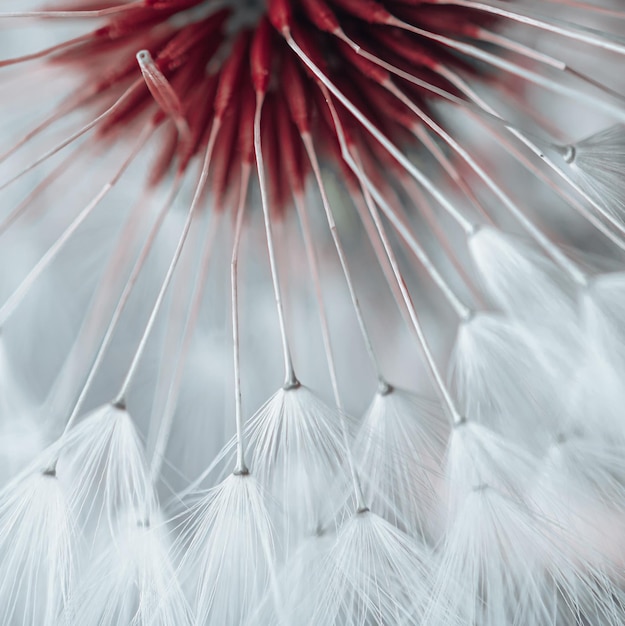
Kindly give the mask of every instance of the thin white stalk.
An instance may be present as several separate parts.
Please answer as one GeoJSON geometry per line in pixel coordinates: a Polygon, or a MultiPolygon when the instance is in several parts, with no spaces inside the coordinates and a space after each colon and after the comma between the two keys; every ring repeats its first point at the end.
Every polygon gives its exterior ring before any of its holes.
{"type": "Polygon", "coordinates": [[[376,233],[374,224],[370,216],[365,203],[364,195],[361,189],[350,194],[353,203],[358,213],[361,217],[364,226],[382,270],[387,285],[392,294],[400,313],[407,319],[407,312],[403,304],[403,298],[394,278],[389,262],[385,255],[379,238],[376,233]]]}
{"type": "Polygon", "coordinates": [[[186,242],[188,235],[196,215],[208,176],[211,160],[219,129],[219,125],[213,124],[200,175],[189,210],[172,259],[168,268],[140,341],[123,382],[113,401],[113,405],[124,406],[127,393],[138,370],[139,365],[167,292],[186,242]]]}
{"type": "Polygon", "coordinates": [[[557,5],[564,5],[570,8],[580,10],[618,19],[625,19],[625,11],[598,6],[584,2],[573,0],[546,0],[549,3],[557,5]]]}
{"type": "Polygon", "coordinates": [[[39,10],[15,12],[4,12],[0,13],[0,18],[6,18],[25,19],[34,18],[57,19],[73,19],[94,18],[96,19],[120,14],[130,10],[147,6],[145,0],[134,0],[136,1],[103,9],[85,10],[39,10]]]}
{"type": "Polygon", "coordinates": [[[157,217],[138,257],[115,308],[85,381],[77,398],[66,424],[62,437],[70,430],[81,411],[85,400],[110,344],[119,321],[132,292],[166,217],[169,212],[181,185],[182,179],[178,177],[171,189],[167,199],[157,217]]]}
{"type": "Polygon", "coordinates": [[[102,339],[103,334],[110,321],[111,309],[118,302],[113,300],[124,287],[128,272],[134,265],[135,251],[140,248],[146,226],[146,216],[153,199],[153,190],[147,190],[141,197],[129,213],[125,221],[121,226],[115,247],[110,254],[107,266],[100,277],[98,287],[95,289],[80,329],[73,342],[72,347],[44,403],[46,410],[51,416],[66,415],[76,401],[76,380],[81,380],[90,368],[102,339]]]}
{"type": "MultiPolygon", "coordinates": [[[[423,267],[430,278],[438,288],[447,302],[460,321],[468,320],[475,312],[456,293],[438,270],[430,257],[412,234],[404,219],[390,205],[365,173],[359,153],[349,152],[349,147],[341,145],[350,155],[349,166],[354,165],[360,174],[355,173],[359,180],[366,205],[366,213],[360,210],[361,218],[364,223],[367,219],[372,220],[376,230],[377,236],[382,243],[382,251],[376,251],[379,263],[389,263],[393,274],[393,284],[397,286],[405,306],[404,297],[387,253],[384,240],[380,234],[378,224],[370,210],[374,200],[372,194],[383,203],[385,216],[392,215],[392,224],[396,231],[414,256],[423,267]],[[381,257],[380,252],[386,256],[381,257]]],[[[373,241],[373,233],[368,232],[372,245],[376,247],[373,241]]]]}
{"type": "MultiPolygon", "coordinates": [[[[625,239],[603,222],[581,202],[569,193],[561,186],[557,184],[542,170],[533,163],[505,137],[504,133],[499,128],[493,128],[487,124],[483,124],[483,128],[492,133],[501,146],[526,168],[527,170],[540,180],[559,196],[592,226],[613,244],[621,250],[625,252],[625,239]]],[[[483,121],[477,116],[472,116],[476,121],[481,123],[483,121]]]]}
{"type": "Polygon", "coordinates": [[[412,132],[450,177],[459,189],[469,200],[478,212],[481,218],[488,224],[492,221],[489,214],[474,193],[464,178],[443,151],[433,139],[422,125],[413,125],[412,132]]]}
{"type": "Polygon", "coordinates": [[[69,155],[40,182],[28,194],[0,223],[0,237],[8,231],[17,219],[19,219],[30,207],[34,199],[52,185],[61,175],[69,170],[73,163],[82,152],[84,144],[76,149],[69,155]]]}
{"type": "Polygon", "coordinates": [[[271,219],[271,213],[265,175],[265,164],[262,150],[261,129],[261,123],[264,95],[258,93],[254,121],[254,145],[264,221],[271,274],[282,344],[285,373],[284,387],[287,389],[298,385],[293,365],[286,327],[278,270],[271,219]]]}
{"type": "MultiPolygon", "coordinates": [[[[374,203],[370,202],[371,196],[367,193],[365,197],[367,201],[369,210],[394,273],[396,282],[399,286],[412,322],[413,328],[418,340],[437,391],[447,410],[452,426],[458,426],[466,420],[460,413],[453,400],[451,394],[437,365],[421,324],[417,312],[398,265],[397,261],[374,203]]],[[[328,105],[330,109],[337,133],[343,158],[361,182],[364,188],[369,189],[370,183],[359,168],[348,147],[339,117],[330,99],[327,99],[328,105]]]]}
{"type": "Polygon", "coordinates": [[[242,174],[241,191],[236,213],[236,219],[231,262],[231,304],[234,378],[235,396],[236,453],[236,459],[235,474],[242,475],[249,473],[245,458],[245,437],[242,406],[241,379],[240,353],[239,302],[238,261],[239,263],[240,244],[246,205],[247,193],[250,175],[250,166],[246,163],[242,174]]]}
{"type": "Polygon", "coordinates": [[[309,133],[303,133],[302,137],[320,193],[329,228],[341,265],[348,288],[353,306],[367,351],[377,377],[382,386],[387,385],[382,375],[380,364],[373,345],[356,291],[346,255],[339,237],[332,209],[326,191],[312,137],[309,133]]]}
{"type": "Polygon", "coordinates": [[[343,405],[339,389],[336,372],[336,368],[327,315],[320,278],[317,257],[312,237],[307,207],[302,194],[298,192],[294,194],[295,204],[302,230],[306,254],[315,292],[327,364],[334,397],[335,403],[341,415],[341,427],[344,445],[353,488],[357,511],[363,511],[368,508],[366,504],[359,476],[355,467],[343,414],[343,405]]]}
{"type": "Polygon", "coordinates": [[[35,60],[42,59],[53,54],[64,50],[78,44],[90,41],[94,37],[92,32],[74,38],[35,52],[17,57],[14,57],[0,60],[0,68],[7,67],[35,60]]]}
{"type": "MultiPolygon", "coordinates": [[[[474,277],[471,277],[465,263],[459,257],[455,244],[451,242],[446,227],[440,223],[440,214],[436,212],[420,187],[406,174],[402,172],[397,178],[400,185],[412,203],[418,210],[419,214],[423,217],[434,235],[456,273],[470,293],[473,302],[482,302],[481,295],[476,287],[474,277]]],[[[381,195],[389,204],[392,210],[400,221],[409,226],[410,220],[400,202],[395,198],[389,201],[387,191],[385,190],[381,195]]],[[[411,234],[411,230],[407,227],[407,232],[411,234]]]]}

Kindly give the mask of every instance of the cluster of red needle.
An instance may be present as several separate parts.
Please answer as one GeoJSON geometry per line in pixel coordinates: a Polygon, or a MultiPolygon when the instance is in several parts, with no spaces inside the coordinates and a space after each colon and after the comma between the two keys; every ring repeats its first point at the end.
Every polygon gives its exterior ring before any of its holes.
{"type": "MultiPolygon", "coordinates": [[[[386,81],[395,81],[423,111],[431,95],[418,86],[398,78],[360,53],[360,49],[453,95],[457,92],[444,76],[446,67],[472,72],[468,62],[441,46],[392,25],[394,17],[431,32],[458,39],[468,35],[490,18],[471,10],[415,0],[388,1],[360,0],[267,0],[265,15],[254,28],[232,29],[236,8],[211,8],[211,0],[141,0],[121,6],[86,0],[71,8],[76,11],[99,11],[106,21],[101,27],[61,47],[49,57],[51,62],[84,66],[90,68],[81,92],[74,94],[72,107],[98,103],[105,108],[130,89],[122,104],[100,124],[99,134],[109,134],[133,124],[167,125],[167,137],[154,164],[152,182],[157,184],[172,167],[184,172],[193,157],[205,147],[211,127],[220,124],[211,171],[210,190],[218,206],[227,200],[229,190],[234,189],[243,164],[254,162],[253,126],[257,99],[263,97],[262,140],[272,204],[276,211],[288,205],[292,192],[302,189],[309,165],[302,147],[301,135],[313,136],[317,149],[348,175],[342,160],[332,117],[319,82],[286,43],[285,34],[292,35],[315,65],[323,71],[370,121],[395,143],[405,144],[416,117],[384,87],[386,81]],[[163,85],[161,90],[142,80],[135,54],[147,49],[163,85]],[[174,115],[184,121],[185,132],[170,120],[174,115]]],[[[358,142],[359,154],[376,170],[388,171],[390,157],[336,104],[350,142],[358,142]]]]}

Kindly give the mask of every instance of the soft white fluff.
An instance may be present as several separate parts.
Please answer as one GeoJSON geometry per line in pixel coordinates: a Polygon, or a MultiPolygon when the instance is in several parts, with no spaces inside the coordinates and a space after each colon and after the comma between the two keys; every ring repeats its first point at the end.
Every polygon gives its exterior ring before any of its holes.
{"type": "Polygon", "coordinates": [[[242,624],[269,588],[274,575],[275,557],[274,531],[270,515],[266,507],[264,495],[255,478],[250,475],[230,475],[224,481],[204,495],[190,510],[190,518],[185,525],[177,552],[181,553],[181,576],[189,588],[194,617],[196,626],[220,626],[228,624],[242,624]]]}
{"type": "Polygon", "coordinates": [[[625,218],[625,184],[623,180],[623,171],[625,167],[625,125],[617,124],[592,135],[574,145],[575,154],[571,162],[571,169],[585,192],[603,207],[613,217],[622,222],[625,218]]]}
{"type": "Polygon", "coordinates": [[[144,516],[146,511],[130,511],[122,515],[116,525],[112,540],[108,536],[99,547],[100,553],[87,567],[76,594],[77,613],[74,624],[86,626],[118,626],[122,624],[133,626],[184,626],[192,624],[191,615],[171,561],[169,543],[166,529],[156,515],[147,520],[144,516]]]}
{"type": "Polygon", "coordinates": [[[473,420],[477,420],[515,441],[534,446],[544,446],[544,434],[559,416],[558,402],[553,393],[553,386],[559,376],[544,357],[528,327],[515,320],[503,315],[480,312],[459,326],[450,364],[450,378],[464,414],[473,420]]]}
{"type": "Polygon", "coordinates": [[[346,426],[346,417],[320,400],[315,394],[305,387],[301,386],[293,389],[279,389],[250,420],[246,427],[245,436],[249,451],[250,466],[259,482],[273,498],[285,517],[279,522],[286,534],[285,546],[309,536],[333,516],[340,502],[347,494],[349,489],[346,441],[343,431],[346,426]]]}
{"type": "Polygon", "coordinates": [[[354,458],[368,504],[377,514],[410,534],[426,536],[437,531],[432,526],[432,513],[436,509],[441,472],[440,462],[446,445],[448,430],[447,422],[438,403],[409,393],[400,389],[393,389],[389,394],[376,394],[363,419],[354,444],[354,458]]]}
{"type": "Polygon", "coordinates": [[[283,604],[274,619],[268,619],[266,607],[248,623],[264,625],[270,624],[308,626],[414,626],[420,624],[430,584],[431,553],[423,546],[374,513],[368,511],[352,514],[334,536],[311,538],[296,555],[297,561],[286,564],[280,580],[280,588],[283,604]]]}
{"type": "Polygon", "coordinates": [[[64,626],[70,623],[71,607],[70,603],[74,565],[73,551],[74,527],[66,496],[58,479],[51,475],[44,475],[38,466],[32,466],[6,486],[0,495],[0,623],[8,625],[17,624],[37,624],[41,626],[64,626]]]}
{"type": "Polygon", "coordinates": [[[144,508],[152,496],[144,455],[143,447],[130,416],[126,411],[109,404],[97,409],[85,417],[78,425],[71,429],[62,443],[62,451],[58,469],[59,475],[68,485],[72,508],[85,527],[92,525],[96,531],[103,520],[112,528],[117,515],[122,512],[144,508]]]}

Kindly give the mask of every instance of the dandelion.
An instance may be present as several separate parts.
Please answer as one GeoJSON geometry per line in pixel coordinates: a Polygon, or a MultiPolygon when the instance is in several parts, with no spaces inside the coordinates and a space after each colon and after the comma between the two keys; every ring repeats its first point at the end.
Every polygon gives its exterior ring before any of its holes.
{"type": "Polygon", "coordinates": [[[620,626],[625,623],[625,386],[625,183],[625,89],[619,68],[625,53],[625,10],[611,0],[224,0],[5,0],[0,7],[0,240],[0,622],[13,625],[253,626],[620,626]]]}

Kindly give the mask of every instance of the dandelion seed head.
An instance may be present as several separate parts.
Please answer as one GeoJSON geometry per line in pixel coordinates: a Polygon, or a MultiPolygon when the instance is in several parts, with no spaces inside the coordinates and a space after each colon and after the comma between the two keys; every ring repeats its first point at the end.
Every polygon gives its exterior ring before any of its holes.
{"type": "Polygon", "coordinates": [[[623,376],[625,372],[623,183],[625,99],[617,65],[625,54],[625,12],[611,0],[59,0],[42,7],[37,0],[5,0],[0,18],[0,400],[0,622],[15,625],[306,626],[622,626],[625,620],[622,540],[625,515],[623,376]]]}

